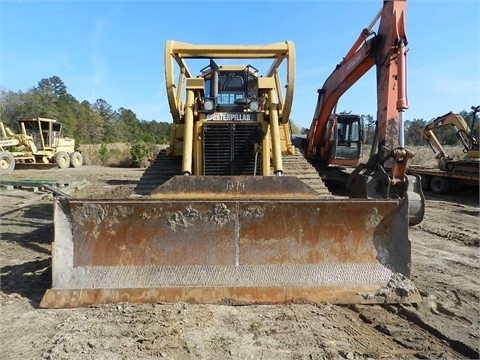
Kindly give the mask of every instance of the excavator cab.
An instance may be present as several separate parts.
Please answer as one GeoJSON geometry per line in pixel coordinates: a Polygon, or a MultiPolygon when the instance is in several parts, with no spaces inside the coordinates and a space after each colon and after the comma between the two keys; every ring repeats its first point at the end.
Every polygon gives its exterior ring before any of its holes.
{"type": "Polygon", "coordinates": [[[359,115],[336,114],[334,122],[333,140],[331,148],[330,164],[335,165],[357,165],[361,155],[362,143],[362,123],[359,115]]]}

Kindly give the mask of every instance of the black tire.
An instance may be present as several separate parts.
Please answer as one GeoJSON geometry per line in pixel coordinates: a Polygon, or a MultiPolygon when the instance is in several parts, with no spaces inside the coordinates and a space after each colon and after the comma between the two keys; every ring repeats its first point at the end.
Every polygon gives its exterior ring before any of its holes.
{"type": "Polygon", "coordinates": [[[70,154],[70,165],[74,168],[78,168],[82,166],[83,164],[83,157],[81,153],[79,152],[74,152],[70,154]]]}
{"type": "Polygon", "coordinates": [[[430,183],[430,189],[433,193],[442,194],[448,193],[450,186],[450,182],[449,178],[437,176],[435,176],[431,178],[430,183]]]}
{"type": "Polygon", "coordinates": [[[70,158],[68,153],[64,151],[59,151],[55,156],[55,162],[61,169],[68,168],[70,164],[70,158]]]}
{"type": "Polygon", "coordinates": [[[14,170],[15,164],[15,160],[12,154],[8,152],[0,152],[0,174],[9,174],[14,170]]]}

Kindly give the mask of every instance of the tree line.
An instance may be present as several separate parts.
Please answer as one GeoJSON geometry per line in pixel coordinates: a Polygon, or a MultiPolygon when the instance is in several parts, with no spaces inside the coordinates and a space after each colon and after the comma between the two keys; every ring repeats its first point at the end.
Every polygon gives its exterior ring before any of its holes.
{"type": "MultiPolygon", "coordinates": [[[[105,99],[98,99],[93,103],[86,101],[79,101],[67,91],[67,87],[60,77],[53,76],[49,78],[41,79],[36,86],[25,92],[16,92],[4,90],[0,90],[0,120],[16,131],[16,122],[19,117],[45,117],[59,120],[63,125],[65,134],[75,138],[78,144],[99,144],[121,142],[131,143],[140,141],[155,144],[163,144],[168,142],[172,123],[140,120],[133,111],[122,107],[115,110],[105,99]]],[[[419,130],[429,122],[422,119],[405,120],[405,140],[407,145],[426,145],[426,141],[419,130]]],[[[366,144],[371,144],[373,139],[376,121],[372,115],[360,115],[363,122],[363,139],[366,144]]],[[[451,127],[442,127],[435,133],[444,145],[455,145],[460,144],[455,132],[451,127]]],[[[459,113],[464,118],[470,127],[472,123],[471,112],[464,110],[459,113]]],[[[292,132],[297,133],[307,133],[308,129],[304,128],[300,129],[292,120],[292,132]]],[[[476,135],[479,131],[478,114],[474,129],[476,135]]]]}
{"type": "Polygon", "coordinates": [[[93,103],[86,101],[79,101],[67,91],[67,87],[60,77],[53,76],[39,81],[38,85],[25,92],[16,92],[4,90],[0,90],[0,121],[11,128],[14,132],[18,131],[16,123],[19,117],[42,117],[55,119],[61,122],[66,135],[75,138],[78,144],[94,144],[124,142],[131,143],[141,141],[156,144],[162,144],[167,143],[170,135],[171,124],[166,122],[147,121],[138,119],[134,111],[122,107],[115,110],[105,99],[98,99],[93,103]]]}

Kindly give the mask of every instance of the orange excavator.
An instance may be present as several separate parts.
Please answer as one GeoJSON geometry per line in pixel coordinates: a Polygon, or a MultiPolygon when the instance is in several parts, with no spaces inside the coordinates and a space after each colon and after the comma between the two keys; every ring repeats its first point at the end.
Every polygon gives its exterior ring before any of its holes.
{"type": "Polygon", "coordinates": [[[406,78],[407,37],[405,28],[406,0],[388,0],[369,26],[365,28],[346,55],[318,91],[318,100],[304,150],[305,157],[315,164],[331,165],[340,164],[357,166],[349,177],[347,186],[351,197],[360,198],[388,198],[409,197],[409,223],[413,225],[422,222],[424,211],[424,198],[418,177],[406,175],[407,161],[415,155],[405,148],[404,135],[403,112],[408,108],[406,78]],[[344,116],[333,113],[341,96],[374,66],[376,67],[377,109],[377,121],[372,152],[366,164],[359,164],[361,140],[360,131],[360,118],[350,115],[350,122],[345,121],[344,116]],[[379,22],[378,33],[371,30],[379,22]]]}

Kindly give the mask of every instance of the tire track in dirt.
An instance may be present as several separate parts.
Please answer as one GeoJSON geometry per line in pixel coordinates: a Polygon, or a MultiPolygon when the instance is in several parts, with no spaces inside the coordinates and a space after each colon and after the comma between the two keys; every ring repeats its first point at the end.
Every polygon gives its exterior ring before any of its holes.
{"type": "Polygon", "coordinates": [[[427,194],[426,210],[425,219],[421,224],[410,228],[410,239],[412,243],[412,279],[425,300],[410,312],[411,320],[427,329],[438,337],[449,343],[452,347],[469,358],[479,358],[480,342],[480,334],[478,328],[480,309],[480,280],[478,276],[480,269],[479,257],[478,240],[480,236],[478,222],[479,205],[478,198],[470,196],[441,196],[427,194]]]}
{"type": "Polygon", "coordinates": [[[445,336],[442,332],[423,321],[421,315],[417,310],[415,305],[354,305],[344,309],[355,313],[359,319],[371,329],[383,334],[384,337],[400,345],[403,350],[410,356],[427,359],[433,358],[442,359],[471,359],[478,358],[478,352],[474,349],[465,344],[445,336]]]}
{"type": "Polygon", "coordinates": [[[480,215],[480,210],[478,204],[478,195],[446,195],[442,196],[428,193],[427,198],[426,212],[424,221],[418,225],[418,228],[427,233],[434,235],[469,246],[474,246],[478,247],[480,244],[480,228],[478,225],[478,219],[480,215]]]}

